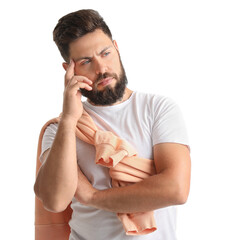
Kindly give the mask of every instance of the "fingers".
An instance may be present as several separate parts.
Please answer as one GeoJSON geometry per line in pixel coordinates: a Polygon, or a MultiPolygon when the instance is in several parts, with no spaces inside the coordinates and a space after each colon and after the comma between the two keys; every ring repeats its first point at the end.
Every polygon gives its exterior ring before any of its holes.
{"type": "Polygon", "coordinates": [[[65,76],[67,79],[71,79],[71,77],[73,77],[75,73],[74,71],[75,65],[75,61],[74,63],[73,59],[71,59],[69,64],[68,65],[65,76]]]}
{"type": "Polygon", "coordinates": [[[74,77],[70,80],[74,81],[88,83],[86,84],[92,85],[93,83],[91,80],[84,76],[72,76],[74,77]]]}
{"type": "Polygon", "coordinates": [[[65,88],[69,85],[73,85],[79,83],[77,86],[81,86],[78,88],[86,88],[88,90],[92,90],[92,88],[88,86],[91,85],[92,85],[93,82],[91,80],[84,76],[79,76],[75,75],[75,70],[74,72],[75,66],[75,64],[73,60],[70,60],[70,62],[66,71],[65,78],[65,88]],[[81,83],[87,83],[85,84],[79,84],[81,83]]]}
{"type": "Polygon", "coordinates": [[[68,89],[72,89],[77,91],[78,90],[81,88],[84,88],[90,91],[91,89],[92,91],[92,86],[89,85],[92,85],[92,81],[87,78],[86,78],[82,76],[75,76],[69,81],[68,82],[68,83],[66,87],[68,89]]]}
{"type": "Polygon", "coordinates": [[[75,74],[74,70],[75,64],[73,60],[71,59],[67,69],[66,71],[65,78],[65,88],[68,82],[75,74]]]}
{"type": "Polygon", "coordinates": [[[76,82],[72,85],[70,86],[76,90],[80,90],[78,89],[83,88],[89,91],[93,90],[92,89],[92,87],[86,83],[82,82],[76,82]]]}

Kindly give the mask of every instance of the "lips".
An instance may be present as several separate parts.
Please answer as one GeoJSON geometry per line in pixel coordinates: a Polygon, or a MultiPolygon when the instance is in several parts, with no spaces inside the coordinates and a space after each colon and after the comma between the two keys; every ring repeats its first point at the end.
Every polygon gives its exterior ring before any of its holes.
{"type": "Polygon", "coordinates": [[[112,77],[108,77],[103,79],[98,83],[98,86],[105,86],[109,84],[113,81],[114,78],[112,77]]]}

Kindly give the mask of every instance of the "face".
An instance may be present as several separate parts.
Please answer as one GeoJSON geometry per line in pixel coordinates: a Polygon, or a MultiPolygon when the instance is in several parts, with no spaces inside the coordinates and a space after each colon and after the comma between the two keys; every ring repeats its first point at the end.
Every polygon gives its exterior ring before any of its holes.
{"type": "Polygon", "coordinates": [[[87,34],[74,42],[70,43],[70,56],[75,62],[75,74],[89,78],[93,83],[92,87],[93,89],[92,91],[88,91],[84,89],[81,89],[81,93],[89,99],[93,104],[98,105],[111,105],[118,101],[122,99],[125,89],[127,82],[126,75],[121,61],[116,43],[111,40],[102,30],[97,30],[92,33],[87,34]]]}

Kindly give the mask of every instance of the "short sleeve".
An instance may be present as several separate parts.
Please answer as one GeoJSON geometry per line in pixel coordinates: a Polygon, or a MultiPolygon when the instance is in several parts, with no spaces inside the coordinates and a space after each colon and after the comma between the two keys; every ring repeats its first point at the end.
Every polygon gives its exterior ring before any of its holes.
{"type": "Polygon", "coordinates": [[[40,157],[40,161],[43,162],[43,161],[42,157],[44,152],[48,149],[51,148],[53,142],[57,131],[58,125],[57,123],[53,123],[55,124],[50,124],[46,129],[43,136],[42,143],[42,148],[40,157]]]}
{"type": "Polygon", "coordinates": [[[179,107],[172,99],[163,97],[159,98],[155,100],[154,109],[154,121],[152,130],[153,132],[153,145],[160,143],[168,142],[177,143],[183,144],[189,146],[189,142],[186,128],[182,113],[179,107]]]}

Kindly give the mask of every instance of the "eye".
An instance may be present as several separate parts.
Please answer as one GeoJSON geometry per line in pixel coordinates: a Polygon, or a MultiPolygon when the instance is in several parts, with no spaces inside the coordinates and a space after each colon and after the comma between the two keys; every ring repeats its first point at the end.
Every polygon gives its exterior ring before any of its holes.
{"type": "Polygon", "coordinates": [[[104,51],[103,56],[107,56],[111,53],[109,52],[105,52],[104,51]]]}
{"type": "Polygon", "coordinates": [[[91,62],[91,60],[89,59],[86,60],[81,62],[81,65],[85,65],[91,62]]]}

